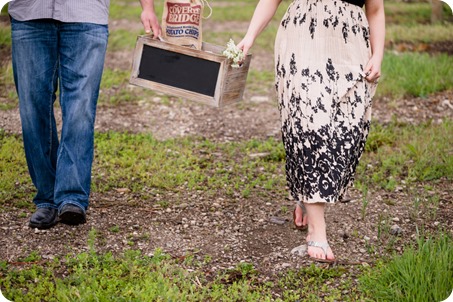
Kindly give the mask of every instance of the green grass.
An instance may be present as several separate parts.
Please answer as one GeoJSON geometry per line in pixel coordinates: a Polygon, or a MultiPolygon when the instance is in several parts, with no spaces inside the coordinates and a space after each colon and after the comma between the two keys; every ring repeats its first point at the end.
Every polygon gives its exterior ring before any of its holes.
{"type": "MultiPolygon", "coordinates": [[[[148,89],[144,89],[140,87],[132,86],[129,84],[130,70],[114,69],[106,68],[103,73],[101,84],[101,92],[98,100],[98,104],[104,106],[116,106],[127,103],[136,103],[142,100],[147,100],[156,95],[154,91],[148,89]]],[[[169,96],[161,96],[164,102],[169,96]]]]}
{"type": "MultiPolygon", "coordinates": [[[[133,22],[140,22],[140,17],[142,10],[141,6],[139,1],[131,0],[124,0],[120,1],[112,1],[110,5],[110,12],[109,19],[125,19],[130,20],[133,22]]],[[[158,15],[159,21],[162,14],[163,2],[156,3],[155,6],[156,12],[157,17],[158,15]]]]}
{"type": "Polygon", "coordinates": [[[32,185],[30,181],[21,138],[15,135],[8,135],[0,128],[0,206],[2,206],[4,201],[15,200],[20,201],[24,198],[27,198],[27,203],[16,203],[16,206],[27,206],[30,202],[32,197],[33,191],[32,185]]]}
{"type": "MultiPolygon", "coordinates": [[[[153,195],[155,190],[168,190],[173,191],[202,189],[207,192],[231,195],[239,193],[244,197],[256,196],[256,194],[282,194],[286,183],[284,175],[284,151],[280,141],[272,139],[264,141],[253,140],[241,142],[215,144],[207,140],[198,140],[191,138],[157,141],[150,135],[109,132],[96,134],[96,155],[93,174],[93,191],[102,193],[117,188],[127,188],[145,198],[153,195]],[[263,158],[250,158],[251,153],[267,153],[263,158]]],[[[443,178],[453,180],[453,161],[451,155],[451,149],[453,134],[453,124],[447,120],[440,124],[428,123],[417,125],[408,125],[393,123],[386,125],[373,124],[364,155],[357,171],[357,185],[364,186],[372,185],[392,190],[402,181],[409,182],[420,182],[437,180],[443,178]]],[[[23,198],[29,198],[32,191],[27,172],[20,138],[3,133],[0,142],[1,191],[0,199],[5,201],[23,198]]]]}
{"type": "Polygon", "coordinates": [[[432,42],[449,41],[453,41],[453,23],[447,23],[445,24],[436,24],[432,25],[420,24],[414,24],[410,25],[406,24],[391,24],[386,27],[386,41],[399,42],[403,41],[406,42],[421,42],[428,43],[432,42]]]}
{"type": "Polygon", "coordinates": [[[401,53],[397,54],[390,52],[386,52],[382,65],[382,75],[380,84],[377,90],[377,97],[388,96],[397,99],[404,96],[426,96],[435,92],[447,90],[453,88],[453,57],[445,54],[435,55],[431,55],[424,53],[401,53]]]}
{"type": "Polygon", "coordinates": [[[36,252],[17,260],[23,264],[19,266],[4,261],[0,261],[0,287],[4,296],[14,302],[27,301],[289,301],[442,301],[449,295],[453,286],[453,253],[451,236],[442,234],[430,239],[418,239],[417,245],[406,248],[404,253],[387,262],[382,261],[368,269],[337,266],[328,268],[312,265],[296,270],[290,270],[270,276],[264,282],[260,272],[250,263],[239,263],[233,268],[220,270],[213,274],[208,272],[208,265],[213,259],[208,255],[187,254],[183,257],[173,257],[157,248],[150,257],[136,250],[127,250],[122,254],[118,255],[96,252],[95,241],[99,237],[96,230],[92,228],[88,237],[88,251],[75,255],[68,255],[62,259],[45,260],[36,252]]]}
{"type": "MultiPolygon", "coordinates": [[[[247,90],[251,91],[255,94],[262,94],[267,95],[272,88],[274,87],[273,83],[275,82],[275,76],[273,70],[268,70],[260,71],[252,69],[249,72],[247,79],[247,90]]],[[[274,92],[274,90],[271,91],[274,92]]]]}
{"type": "MultiPolygon", "coordinates": [[[[379,86],[376,93],[376,98],[388,97],[397,100],[403,97],[426,97],[430,94],[437,92],[453,89],[453,57],[445,54],[435,55],[431,55],[424,53],[401,53],[397,54],[390,51],[386,52],[382,66],[382,75],[379,86]]],[[[274,74],[273,70],[262,70],[250,69],[247,81],[247,88],[255,93],[268,93],[274,88],[274,74]]]]}
{"type": "Polygon", "coordinates": [[[18,107],[18,99],[14,84],[14,81],[12,67],[12,62],[7,62],[4,64],[0,64],[0,98],[2,98],[0,105],[0,110],[6,110],[18,107]]]}
{"type": "Polygon", "coordinates": [[[254,141],[239,143],[214,144],[209,141],[194,141],[190,139],[168,140],[161,143],[148,134],[105,133],[96,135],[96,147],[97,153],[94,177],[95,190],[102,192],[118,187],[126,187],[145,196],[151,193],[153,189],[170,190],[178,191],[183,188],[191,190],[203,189],[207,192],[230,194],[240,191],[245,198],[253,191],[275,190],[275,186],[284,187],[284,177],[276,177],[275,173],[281,174],[281,164],[284,154],[279,142],[272,140],[262,142],[254,141]],[[267,152],[269,156],[259,159],[250,159],[247,154],[267,152]]]}
{"type": "Polygon", "coordinates": [[[124,50],[128,50],[132,52],[135,47],[137,36],[145,34],[143,30],[139,31],[135,31],[123,29],[118,29],[111,32],[109,36],[108,49],[109,52],[119,51],[124,50]]]}
{"type": "Polygon", "coordinates": [[[415,24],[420,23],[425,24],[430,22],[431,14],[431,5],[426,2],[420,2],[408,3],[397,1],[387,1],[384,3],[386,19],[386,22],[390,24],[415,24]]]}
{"type": "Polygon", "coordinates": [[[213,274],[205,274],[211,257],[207,255],[199,256],[188,254],[183,257],[173,258],[159,249],[155,250],[152,256],[143,255],[140,251],[132,250],[125,251],[124,254],[115,256],[110,253],[99,253],[94,249],[97,232],[92,228],[88,241],[89,251],[74,256],[69,255],[63,259],[55,259],[51,261],[44,261],[36,252],[22,259],[23,267],[16,267],[6,262],[0,262],[0,287],[6,298],[16,302],[27,301],[223,301],[301,301],[316,301],[355,300],[361,297],[354,283],[355,274],[340,266],[326,269],[313,265],[297,270],[291,270],[273,277],[263,282],[259,272],[249,263],[238,263],[234,268],[221,270],[213,274]],[[342,275],[341,284],[336,287],[332,284],[342,275]]]}
{"type": "Polygon", "coordinates": [[[3,47],[11,47],[11,30],[10,26],[3,26],[1,27],[0,28],[0,48],[3,47]]]}
{"type": "Polygon", "coordinates": [[[437,180],[443,178],[453,180],[453,160],[451,154],[451,147],[453,143],[453,124],[449,119],[440,124],[428,123],[417,125],[399,124],[395,122],[385,126],[373,124],[366,146],[366,152],[362,159],[357,171],[356,181],[360,186],[371,183],[387,190],[394,190],[397,185],[403,181],[408,183],[437,180]]]}
{"type": "Polygon", "coordinates": [[[452,246],[453,242],[451,235],[441,234],[433,238],[425,239],[419,238],[417,242],[417,246],[413,246],[407,249],[401,256],[397,256],[387,263],[381,263],[361,278],[360,287],[361,291],[365,292],[371,301],[413,302],[414,301],[420,302],[443,301],[448,298],[452,292],[453,286],[453,250],[452,246]]]}

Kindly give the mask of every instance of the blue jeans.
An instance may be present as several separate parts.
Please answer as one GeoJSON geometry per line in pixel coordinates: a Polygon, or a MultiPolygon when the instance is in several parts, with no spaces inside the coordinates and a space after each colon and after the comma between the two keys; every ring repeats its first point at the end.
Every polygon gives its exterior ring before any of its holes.
{"type": "Polygon", "coordinates": [[[18,95],[24,146],[29,172],[37,193],[33,200],[38,208],[46,207],[60,209],[69,202],[86,210],[88,206],[91,180],[91,171],[94,149],[94,123],[108,37],[108,26],[88,23],[64,23],[50,19],[35,20],[23,22],[11,19],[12,41],[12,55],[14,78],[18,95]],[[60,141],[58,135],[54,113],[57,87],[59,91],[59,99],[62,115],[62,125],[60,141]]]}

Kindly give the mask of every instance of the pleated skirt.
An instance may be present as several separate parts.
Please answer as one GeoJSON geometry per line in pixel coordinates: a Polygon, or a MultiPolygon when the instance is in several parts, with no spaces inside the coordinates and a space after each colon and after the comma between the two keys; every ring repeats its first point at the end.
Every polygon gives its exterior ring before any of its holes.
{"type": "Polygon", "coordinates": [[[330,0],[295,0],[290,5],[280,24],[275,43],[275,57],[276,87],[281,120],[282,137],[286,153],[286,174],[289,188],[294,199],[299,203],[330,202],[341,201],[347,189],[353,182],[356,169],[364,149],[371,121],[371,102],[377,84],[366,82],[364,69],[371,55],[369,27],[364,11],[359,7],[342,1],[330,0]]]}

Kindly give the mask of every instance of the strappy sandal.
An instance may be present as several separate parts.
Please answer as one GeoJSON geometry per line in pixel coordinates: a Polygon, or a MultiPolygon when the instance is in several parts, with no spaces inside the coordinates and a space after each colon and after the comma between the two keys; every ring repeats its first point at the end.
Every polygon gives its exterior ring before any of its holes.
{"type": "MultiPolygon", "coordinates": [[[[327,252],[330,247],[328,243],[326,242],[307,241],[307,249],[310,245],[312,247],[316,247],[321,248],[326,256],[327,258],[327,252]]],[[[335,261],[335,259],[325,259],[313,257],[309,256],[310,259],[318,262],[325,263],[334,263],[335,261]]]]}
{"type": "MultiPolygon", "coordinates": [[[[296,222],[296,210],[297,206],[296,206],[293,211],[293,222],[295,229],[303,231],[308,229],[308,224],[302,225],[297,225],[296,222]]],[[[306,214],[305,208],[306,207],[302,206],[302,220],[303,222],[303,218],[306,214]]]]}

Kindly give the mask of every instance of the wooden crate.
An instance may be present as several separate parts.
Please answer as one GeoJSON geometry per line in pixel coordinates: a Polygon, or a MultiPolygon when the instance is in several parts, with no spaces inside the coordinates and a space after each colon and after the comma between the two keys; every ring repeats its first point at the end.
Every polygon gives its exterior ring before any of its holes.
{"type": "Polygon", "coordinates": [[[135,85],[217,107],[237,102],[242,99],[252,54],[247,55],[241,68],[231,68],[231,61],[221,54],[226,48],[208,43],[203,43],[202,50],[197,50],[160,41],[147,36],[139,36],[135,47],[130,83],[135,85]]]}

